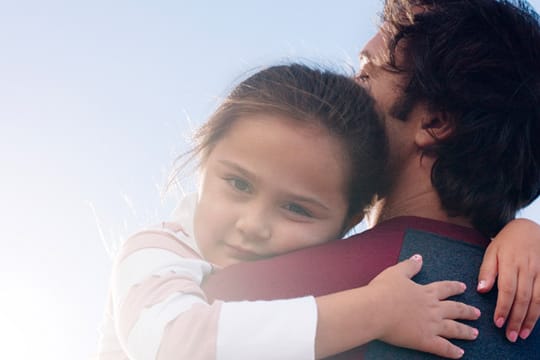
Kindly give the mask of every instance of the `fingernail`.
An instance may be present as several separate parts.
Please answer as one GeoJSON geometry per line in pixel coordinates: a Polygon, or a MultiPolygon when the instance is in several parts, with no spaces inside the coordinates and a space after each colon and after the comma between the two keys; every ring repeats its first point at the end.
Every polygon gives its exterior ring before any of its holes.
{"type": "Polygon", "coordinates": [[[463,349],[459,349],[459,353],[460,357],[464,355],[464,350],[463,349]]]}
{"type": "Polygon", "coordinates": [[[474,338],[477,338],[479,334],[479,330],[475,328],[473,328],[473,332],[474,338]]]}
{"type": "Polygon", "coordinates": [[[467,288],[467,287],[465,283],[461,283],[461,285],[464,292],[467,288]]]}
{"type": "Polygon", "coordinates": [[[529,329],[523,329],[520,333],[520,338],[524,340],[527,339],[531,332],[531,330],[529,329]]]}
{"type": "Polygon", "coordinates": [[[422,260],[422,256],[418,254],[416,254],[411,257],[414,261],[420,262],[422,260]]]}
{"type": "Polygon", "coordinates": [[[505,319],[503,317],[499,317],[496,321],[495,324],[498,328],[502,328],[503,324],[504,326],[505,319]]]}
{"type": "Polygon", "coordinates": [[[487,281],[483,280],[479,281],[477,289],[478,290],[482,290],[487,288],[487,281]]]}
{"type": "Polygon", "coordinates": [[[476,308],[475,309],[475,315],[479,317],[481,316],[481,312],[480,309],[476,308]]]}
{"type": "Polygon", "coordinates": [[[512,342],[516,342],[518,335],[519,334],[515,331],[511,331],[508,335],[508,340],[512,342]]]}

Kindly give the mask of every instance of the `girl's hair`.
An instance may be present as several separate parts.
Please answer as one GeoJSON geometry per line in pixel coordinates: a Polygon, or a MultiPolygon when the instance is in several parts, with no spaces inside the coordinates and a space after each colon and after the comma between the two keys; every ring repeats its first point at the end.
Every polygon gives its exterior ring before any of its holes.
{"type": "MultiPolygon", "coordinates": [[[[196,146],[186,155],[191,155],[188,160],[197,157],[202,165],[215,146],[226,134],[234,122],[241,117],[259,114],[286,116],[300,124],[319,126],[328,131],[329,135],[340,141],[344,151],[343,158],[349,169],[347,192],[349,203],[347,218],[357,214],[371,204],[375,194],[380,190],[381,178],[387,153],[387,146],[383,127],[374,108],[373,100],[362,87],[355,83],[354,79],[325,70],[313,68],[302,64],[292,64],[269,67],[260,71],[238,84],[208,120],[195,134],[196,146]]],[[[332,176],[332,174],[320,174],[320,176],[332,176]]]]}

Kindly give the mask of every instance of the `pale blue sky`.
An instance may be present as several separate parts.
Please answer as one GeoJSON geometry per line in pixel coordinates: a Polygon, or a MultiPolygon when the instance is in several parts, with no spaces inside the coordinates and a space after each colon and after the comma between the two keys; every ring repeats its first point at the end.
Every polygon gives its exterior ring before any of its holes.
{"type": "MultiPolygon", "coordinates": [[[[3,285],[0,307],[7,313],[0,324],[0,337],[4,339],[0,354],[1,359],[86,359],[94,352],[98,327],[105,302],[110,263],[103,241],[110,245],[138,227],[166,216],[175,201],[171,198],[162,202],[159,194],[175,157],[185,149],[190,129],[205,120],[218,100],[246,70],[288,59],[310,60],[341,66],[346,64],[357,65],[356,55],[365,41],[374,33],[379,0],[318,2],[310,1],[168,1],[54,1],[20,0],[0,3],[0,164],[2,171],[0,193],[0,279],[3,285]]],[[[524,214],[540,222],[540,205],[536,204],[524,214]]],[[[538,10],[540,0],[531,2],[538,10]]]]}

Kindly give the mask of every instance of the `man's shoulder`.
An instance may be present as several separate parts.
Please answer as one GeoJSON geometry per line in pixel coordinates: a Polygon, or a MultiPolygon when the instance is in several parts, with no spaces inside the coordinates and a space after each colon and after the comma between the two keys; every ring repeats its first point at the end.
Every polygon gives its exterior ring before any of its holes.
{"type": "MultiPolygon", "coordinates": [[[[472,324],[479,329],[479,337],[474,342],[457,340],[453,342],[465,350],[468,359],[534,359],[535,351],[540,348],[540,335],[533,334],[529,339],[513,344],[506,340],[503,329],[499,329],[494,326],[491,316],[496,304],[497,294],[495,290],[485,294],[476,293],[476,287],[478,270],[482,261],[485,248],[483,243],[486,239],[481,236],[477,238],[474,231],[464,232],[460,235],[455,233],[451,238],[446,231],[428,231],[411,228],[405,231],[399,259],[403,260],[416,253],[422,253],[424,264],[422,271],[413,279],[419,283],[424,284],[441,280],[459,280],[466,283],[467,289],[464,294],[455,297],[455,299],[477,307],[482,311],[483,316],[472,324]]],[[[365,359],[437,359],[438,357],[428,354],[406,349],[399,348],[379,342],[373,342],[366,347],[365,359]]]]}

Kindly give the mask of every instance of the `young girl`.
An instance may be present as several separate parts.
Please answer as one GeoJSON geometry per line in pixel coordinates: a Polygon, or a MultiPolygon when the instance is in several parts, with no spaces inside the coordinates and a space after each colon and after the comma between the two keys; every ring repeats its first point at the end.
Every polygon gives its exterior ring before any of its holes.
{"type": "Polygon", "coordinates": [[[172,222],[136,234],[127,240],[116,259],[112,277],[111,294],[101,346],[100,359],[313,359],[335,354],[379,337],[399,339],[403,333],[411,342],[400,345],[458,359],[463,352],[444,338],[475,339],[478,331],[454,319],[475,319],[480,315],[477,309],[460,303],[440,300],[463,292],[465,288],[461,282],[446,281],[420,286],[409,279],[421,269],[421,256],[416,256],[383,272],[367,286],[318,298],[310,297],[273,301],[207,303],[200,285],[206,276],[222,267],[269,257],[329,241],[343,235],[363,217],[364,211],[378,191],[386,153],[384,134],[370,98],[352,79],[301,65],[271,67],[261,71],[239,84],[199,132],[193,155],[198,157],[201,176],[198,194],[186,197],[175,212],[172,222]],[[406,300],[392,305],[392,309],[380,308],[381,300],[396,291],[406,300]],[[333,317],[332,309],[347,300],[351,318],[333,317]],[[390,309],[405,315],[407,321],[392,319],[390,309]]]}

